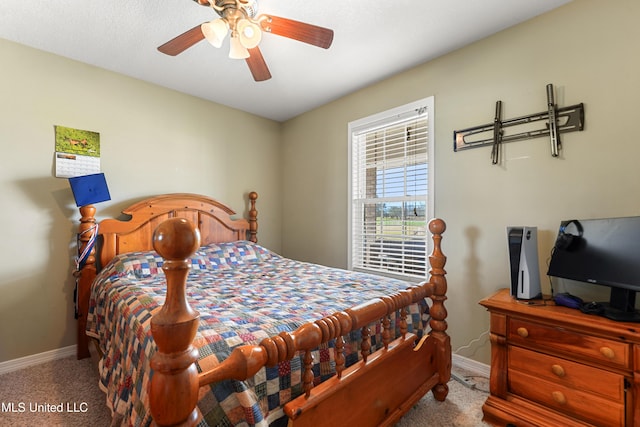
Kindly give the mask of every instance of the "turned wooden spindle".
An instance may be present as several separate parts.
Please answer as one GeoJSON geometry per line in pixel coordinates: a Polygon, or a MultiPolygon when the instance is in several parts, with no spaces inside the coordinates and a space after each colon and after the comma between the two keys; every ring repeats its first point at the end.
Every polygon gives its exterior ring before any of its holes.
{"type": "Polygon", "coordinates": [[[368,326],[364,326],[361,330],[361,353],[360,351],[362,357],[363,363],[366,363],[369,355],[371,354],[371,348],[370,329],[368,326]]]}
{"type": "Polygon", "coordinates": [[[344,339],[341,335],[336,339],[335,344],[334,354],[335,360],[335,368],[337,377],[340,378],[342,377],[342,374],[346,366],[346,360],[344,354],[344,346],[345,344],[344,339]]]}
{"type": "Polygon", "coordinates": [[[430,272],[431,277],[430,281],[433,286],[433,294],[431,298],[433,302],[430,312],[431,317],[430,324],[432,331],[431,333],[437,342],[436,357],[438,361],[440,381],[432,390],[435,398],[441,401],[445,399],[448,393],[448,388],[447,383],[450,379],[451,353],[450,337],[446,334],[447,326],[446,318],[447,316],[447,311],[444,305],[446,298],[447,287],[446,272],[444,269],[446,262],[446,258],[441,249],[441,245],[442,235],[446,229],[444,221],[440,219],[432,219],[428,225],[429,229],[433,236],[434,248],[429,258],[431,267],[430,272]]]}
{"type": "MultiPolygon", "coordinates": [[[[95,247],[92,247],[83,265],[79,270],[74,273],[77,281],[77,292],[76,296],[77,306],[77,316],[79,324],[77,328],[77,358],[82,359],[90,356],[88,344],[88,338],[85,332],[87,319],[89,296],[91,285],[96,275],[96,266],[95,247]]],[[[96,232],[96,221],[95,217],[96,209],[93,205],[79,207],[81,217],[78,229],[78,235],[79,245],[77,249],[79,255],[84,252],[87,246],[94,236],[96,232]]]]}
{"type": "Polygon", "coordinates": [[[346,359],[344,354],[345,342],[343,337],[351,331],[353,326],[352,318],[346,312],[337,312],[327,318],[334,326],[333,334],[330,336],[323,337],[323,342],[325,342],[335,338],[335,346],[334,350],[335,368],[337,377],[341,379],[343,371],[346,369],[346,359]]]}
{"type": "Polygon", "coordinates": [[[400,322],[399,320],[400,326],[401,337],[405,338],[408,331],[408,323],[407,321],[408,313],[404,306],[401,310],[400,313],[400,322]]]}
{"type": "Polygon", "coordinates": [[[255,207],[256,201],[258,197],[257,192],[250,192],[249,195],[250,204],[249,217],[249,236],[250,234],[249,240],[257,244],[257,237],[258,225],[257,218],[258,212],[255,207]]]}
{"type": "Polygon", "coordinates": [[[434,286],[434,295],[432,296],[433,304],[430,311],[432,317],[430,325],[435,333],[444,333],[447,328],[446,318],[447,312],[444,306],[444,301],[446,300],[447,282],[445,274],[444,266],[446,262],[446,258],[442,252],[441,247],[442,234],[446,228],[444,221],[438,219],[434,219],[429,222],[429,231],[433,234],[434,248],[431,255],[429,257],[431,269],[430,268],[431,281],[434,286]]]}
{"type": "MultiPolygon", "coordinates": [[[[80,221],[80,225],[78,229],[80,243],[78,249],[78,254],[82,253],[86,248],[92,238],[94,237],[96,229],[96,221],[95,217],[96,209],[92,204],[78,208],[81,215],[80,221]]],[[[95,264],[96,260],[95,255],[95,246],[89,252],[87,259],[85,261],[85,265],[91,265],[95,270],[95,264]]]]}
{"type": "Polygon", "coordinates": [[[427,296],[427,292],[423,292],[415,295],[411,290],[403,290],[382,298],[384,300],[387,307],[387,314],[390,314],[400,310],[397,320],[397,326],[403,339],[406,337],[408,331],[407,314],[405,307],[427,296]]]}
{"type": "Polygon", "coordinates": [[[388,349],[390,343],[391,343],[392,339],[392,335],[390,329],[391,322],[389,316],[385,316],[383,320],[382,321],[382,326],[383,330],[382,335],[382,342],[385,349],[388,349]]]}
{"type": "Polygon", "coordinates": [[[310,349],[304,352],[303,363],[303,375],[302,377],[303,389],[305,393],[305,396],[309,397],[312,389],[314,385],[314,375],[312,370],[313,366],[313,356],[310,349]]]}
{"type": "Polygon", "coordinates": [[[200,247],[200,232],[185,218],[172,218],[160,224],[153,233],[153,247],[164,259],[163,270],[166,276],[167,288],[166,300],[160,311],[155,314],[151,320],[151,330],[157,349],[150,361],[151,367],[154,371],[149,388],[151,414],[157,426],[194,425],[197,417],[196,405],[198,398],[199,379],[195,363],[198,358],[198,351],[192,344],[199,325],[199,313],[191,308],[186,298],[186,281],[190,266],[189,257],[200,247]]]}

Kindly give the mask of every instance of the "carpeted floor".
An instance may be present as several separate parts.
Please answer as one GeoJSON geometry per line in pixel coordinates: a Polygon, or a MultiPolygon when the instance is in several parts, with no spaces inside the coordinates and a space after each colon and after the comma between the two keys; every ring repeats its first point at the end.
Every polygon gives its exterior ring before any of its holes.
{"type": "MultiPolygon", "coordinates": [[[[97,374],[94,369],[91,359],[77,360],[73,357],[68,357],[21,370],[0,375],[0,427],[28,426],[93,427],[109,426],[111,417],[105,403],[104,395],[97,385],[97,374]]],[[[413,409],[409,411],[397,426],[402,427],[431,426],[444,426],[473,427],[487,425],[482,422],[481,407],[488,394],[488,380],[472,376],[467,372],[454,371],[454,375],[460,381],[452,380],[449,384],[450,390],[446,402],[436,402],[430,393],[421,400],[413,409]]]]}
{"type": "Polygon", "coordinates": [[[104,393],[99,389],[97,376],[91,359],[78,360],[74,357],[67,357],[38,365],[25,369],[7,373],[0,376],[0,411],[0,426],[22,427],[33,426],[45,426],[68,427],[109,426],[111,417],[109,409],[106,407],[104,393]]]}
{"type": "Polygon", "coordinates": [[[482,421],[482,406],[489,393],[489,379],[480,376],[476,376],[471,372],[460,370],[454,368],[452,372],[452,379],[449,383],[449,394],[444,402],[436,401],[430,392],[420,400],[418,404],[403,417],[396,427],[425,427],[429,426],[440,427],[471,427],[490,426],[482,421]]]}

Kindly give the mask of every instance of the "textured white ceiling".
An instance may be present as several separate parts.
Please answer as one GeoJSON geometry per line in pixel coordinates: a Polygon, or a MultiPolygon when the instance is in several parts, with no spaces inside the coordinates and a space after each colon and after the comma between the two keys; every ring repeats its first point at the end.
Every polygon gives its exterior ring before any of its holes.
{"type": "Polygon", "coordinates": [[[156,51],[158,46],[196,25],[217,17],[212,9],[187,0],[0,0],[0,37],[9,40],[143,80],[268,118],[283,121],[406,69],[429,60],[569,2],[570,0],[329,0],[260,0],[259,13],[267,13],[330,28],[335,32],[332,48],[326,50],[270,34],[263,36],[260,48],[273,76],[266,82],[254,82],[244,60],[228,59],[228,44],[218,49],[202,41],[174,58],[156,51]]]}

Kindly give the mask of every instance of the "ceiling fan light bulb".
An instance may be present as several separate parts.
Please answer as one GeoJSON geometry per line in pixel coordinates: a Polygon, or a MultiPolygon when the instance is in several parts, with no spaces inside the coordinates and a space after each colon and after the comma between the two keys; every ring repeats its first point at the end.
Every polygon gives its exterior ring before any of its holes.
{"type": "Polygon", "coordinates": [[[229,30],[228,23],[224,19],[218,18],[218,19],[208,22],[202,24],[201,27],[202,32],[208,42],[215,47],[220,48],[229,30]]]}
{"type": "Polygon", "coordinates": [[[239,38],[231,36],[230,41],[230,48],[229,57],[232,59],[245,59],[250,56],[248,51],[242,44],[239,38]]]}
{"type": "Polygon", "coordinates": [[[246,19],[242,19],[237,22],[236,28],[238,33],[238,37],[240,41],[245,48],[250,49],[255,48],[260,43],[262,34],[260,27],[256,24],[246,19]]]}

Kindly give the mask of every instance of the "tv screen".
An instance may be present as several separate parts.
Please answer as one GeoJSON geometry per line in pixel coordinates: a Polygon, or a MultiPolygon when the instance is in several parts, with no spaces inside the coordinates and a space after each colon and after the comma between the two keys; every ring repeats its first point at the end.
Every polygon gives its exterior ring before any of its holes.
{"type": "Polygon", "coordinates": [[[548,275],[561,278],[611,287],[611,299],[606,305],[605,316],[610,318],[614,316],[623,317],[615,320],[635,321],[635,292],[640,290],[640,217],[613,218],[562,221],[549,266],[548,275]],[[614,313],[619,311],[624,313],[614,313]]]}

